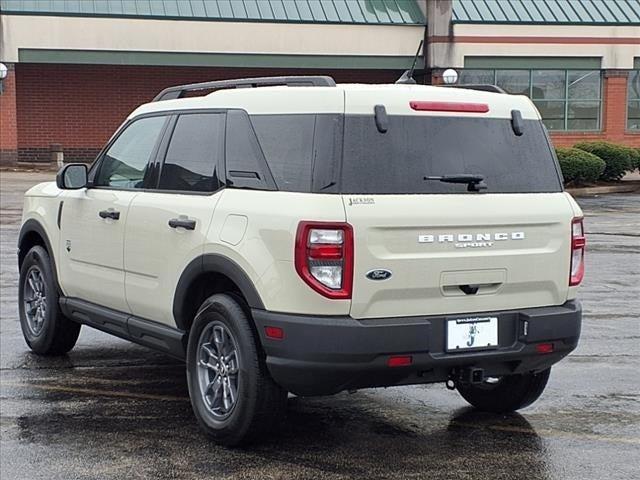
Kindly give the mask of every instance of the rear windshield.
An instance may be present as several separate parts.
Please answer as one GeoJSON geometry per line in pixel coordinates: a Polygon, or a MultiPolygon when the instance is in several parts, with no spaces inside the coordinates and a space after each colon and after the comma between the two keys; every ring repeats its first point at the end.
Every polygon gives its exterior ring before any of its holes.
{"type": "Polygon", "coordinates": [[[558,169],[541,122],[532,120],[523,120],[523,135],[515,136],[510,119],[485,119],[452,117],[390,116],[387,133],[378,132],[373,116],[345,116],[341,185],[341,193],[383,194],[467,193],[467,185],[424,180],[425,176],[472,174],[483,175],[489,193],[526,193],[557,192],[562,190],[558,169]]]}

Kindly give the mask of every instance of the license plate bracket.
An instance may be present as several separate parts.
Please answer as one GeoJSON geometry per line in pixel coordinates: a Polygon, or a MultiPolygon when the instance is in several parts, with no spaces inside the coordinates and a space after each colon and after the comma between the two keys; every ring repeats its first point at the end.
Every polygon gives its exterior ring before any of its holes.
{"type": "Polygon", "coordinates": [[[447,319],[445,339],[446,351],[450,353],[455,352],[464,352],[478,350],[494,349],[499,347],[498,336],[498,317],[494,316],[476,316],[461,318],[447,319]]]}

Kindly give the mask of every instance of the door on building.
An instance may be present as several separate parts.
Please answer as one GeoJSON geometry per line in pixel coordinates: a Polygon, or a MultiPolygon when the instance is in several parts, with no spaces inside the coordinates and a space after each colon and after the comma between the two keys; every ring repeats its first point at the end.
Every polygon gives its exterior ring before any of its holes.
{"type": "Polygon", "coordinates": [[[155,173],[153,168],[155,156],[168,121],[167,115],[142,117],[131,122],[123,127],[91,169],[89,186],[85,189],[64,191],[61,196],[62,208],[60,219],[60,283],[67,297],[75,297],[123,312],[128,312],[124,288],[124,234],[131,202],[153,179],[155,173]]]}
{"type": "Polygon", "coordinates": [[[157,186],[140,193],[132,199],[126,223],[124,254],[126,298],[132,314],[139,317],[160,322],[175,327],[175,322],[172,315],[174,294],[180,276],[190,262],[201,255],[215,207],[222,193],[219,177],[223,162],[226,113],[211,111],[175,115],[171,118],[158,155],[155,169],[159,172],[157,186]]]}

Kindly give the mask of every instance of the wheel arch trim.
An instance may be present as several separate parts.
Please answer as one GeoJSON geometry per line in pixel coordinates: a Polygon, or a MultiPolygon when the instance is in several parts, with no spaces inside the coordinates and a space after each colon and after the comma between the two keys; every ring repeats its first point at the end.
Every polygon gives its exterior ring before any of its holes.
{"type": "Polygon", "coordinates": [[[49,256],[54,276],[53,280],[57,290],[61,294],[63,293],[58,280],[58,273],[55,255],[56,253],[53,249],[49,238],[44,227],[42,225],[38,220],[31,218],[24,222],[19,232],[17,244],[18,248],[17,252],[18,256],[18,268],[20,269],[24,255],[26,255],[27,251],[22,252],[21,246],[26,236],[31,233],[37,233],[42,239],[49,256]]]}
{"type": "Polygon", "coordinates": [[[223,275],[229,278],[240,290],[250,308],[264,310],[264,305],[260,296],[253,282],[243,268],[234,261],[228,258],[218,254],[204,254],[197,257],[190,262],[183,271],[178,281],[174,295],[173,306],[173,314],[176,325],[179,329],[185,330],[188,323],[188,319],[184,318],[183,307],[190,287],[195,279],[200,275],[206,273],[215,273],[223,275]]]}

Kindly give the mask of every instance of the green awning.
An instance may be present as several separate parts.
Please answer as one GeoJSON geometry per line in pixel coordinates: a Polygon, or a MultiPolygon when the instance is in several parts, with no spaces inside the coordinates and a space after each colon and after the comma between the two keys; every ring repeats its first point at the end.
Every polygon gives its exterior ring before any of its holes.
{"type": "Polygon", "coordinates": [[[60,16],[119,17],[177,20],[281,22],[332,24],[350,24],[419,25],[425,23],[425,17],[416,0],[161,0],[0,0],[0,9],[5,14],[60,16]]]}
{"type": "Polygon", "coordinates": [[[453,9],[453,23],[492,24],[522,24],[593,25],[640,25],[640,0],[487,0],[454,0],[453,9]]]}

